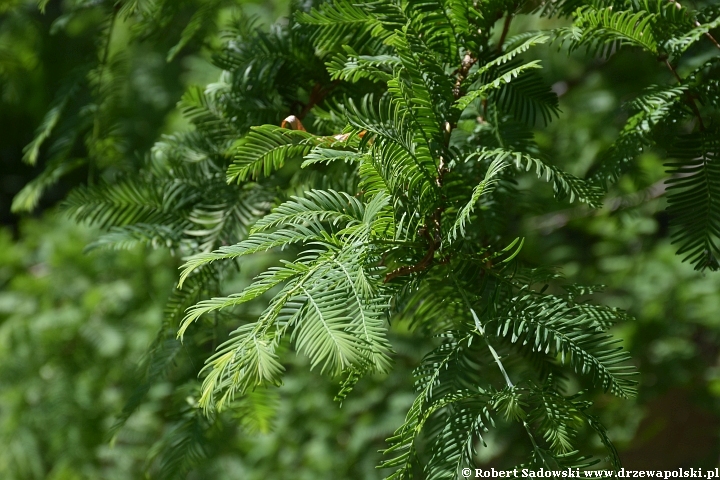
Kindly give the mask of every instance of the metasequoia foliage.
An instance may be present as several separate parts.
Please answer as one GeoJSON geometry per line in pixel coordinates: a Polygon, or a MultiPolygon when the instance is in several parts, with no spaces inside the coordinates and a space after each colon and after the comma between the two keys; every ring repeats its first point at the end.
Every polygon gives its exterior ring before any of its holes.
{"type": "Polygon", "coordinates": [[[528,449],[527,465],[546,468],[585,467],[603,461],[619,469],[618,455],[600,422],[590,413],[590,402],[570,385],[581,384],[623,397],[634,395],[633,367],[608,329],[627,318],[621,311],[591,302],[595,288],[569,285],[540,259],[522,258],[523,241],[512,224],[530,213],[517,179],[530,173],[551,186],[557,200],[601,207],[608,187],[631,169],[638,154],[649,149],[667,152],[669,175],[669,210],[679,251],[699,269],[717,269],[720,134],[716,117],[720,96],[720,47],[711,32],[720,24],[717,5],[690,10],[678,2],[656,0],[530,1],[395,0],[384,2],[334,1],[294,7],[289,19],[266,32],[238,19],[213,61],[224,70],[219,82],[187,91],[180,108],[196,128],[164,137],[146,157],[140,171],[74,191],[64,204],[72,215],[110,229],[94,246],[124,248],[141,243],[171,249],[187,257],[167,313],[167,321],[148,358],[148,376],[122,416],[118,429],[140,402],[149,385],[166,370],[179,346],[169,333],[179,324],[179,337],[214,326],[194,323],[203,317],[237,326],[206,360],[197,405],[209,414],[236,407],[249,394],[283,382],[283,352],[289,347],[308,357],[313,368],[340,379],[338,399],[343,400],[364,375],[391,370],[394,350],[387,334],[396,324],[437,340],[415,372],[416,399],[388,443],[382,465],[389,478],[456,478],[462,468],[473,467],[489,430],[521,429],[528,449]],[[606,58],[623,48],[656,58],[671,80],[666,85],[651,85],[628,105],[632,113],[611,149],[602,153],[585,180],[562,170],[534,143],[533,132],[561,114],[557,96],[543,78],[541,61],[528,59],[533,50],[551,45],[606,58]],[[282,250],[276,262],[238,292],[222,295],[224,278],[259,253],[282,250]],[[570,27],[508,35],[514,16],[570,17],[570,27]],[[576,439],[580,430],[593,432],[607,451],[598,459],[578,450],[576,439]],[[703,63],[682,68],[684,56],[699,49],[706,53],[703,63]],[[234,316],[248,304],[261,307],[252,318],[234,316]]]}

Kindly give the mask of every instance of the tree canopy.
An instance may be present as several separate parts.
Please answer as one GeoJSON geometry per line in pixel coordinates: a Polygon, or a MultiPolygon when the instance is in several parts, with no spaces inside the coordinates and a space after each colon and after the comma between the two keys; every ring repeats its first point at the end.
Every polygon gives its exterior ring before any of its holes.
{"type": "Polygon", "coordinates": [[[649,455],[637,438],[659,436],[640,420],[672,417],[665,404],[680,405],[700,424],[718,426],[716,290],[720,231],[719,111],[720,95],[720,10],[714,2],[645,0],[484,1],[426,0],[296,2],[260,8],[232,1],[157,1],[56,3],[9,3],[2,12],[0,74],[5,105],[34,96],[44,81],[52,84],[53,100],[38,100],[45,112],[21,158],[40,172],[13,197],[13,212],[36,211],[43,195],[60,196],[59,211],[83,228],[58,219],[27,224],[3,261],[0,336],[5,345],[0,435],[19,446],[0,453],[0,465],[14,478],[267,478],[457,478],[464,467],[601,468],[715,465],[716,438],[696,437],[704,446],[685,453],[657,444],[649,455]],[[31,88],[22,81],[38,65],[55,74],[57,67],[44,57],[50,35],[63,35],[88,49],[51,81],[35,72],[31,88]],[[32,30],[27,50],[7,46],[32,30]],[[54,14],[50,27],[34,23],[54,14]]]}

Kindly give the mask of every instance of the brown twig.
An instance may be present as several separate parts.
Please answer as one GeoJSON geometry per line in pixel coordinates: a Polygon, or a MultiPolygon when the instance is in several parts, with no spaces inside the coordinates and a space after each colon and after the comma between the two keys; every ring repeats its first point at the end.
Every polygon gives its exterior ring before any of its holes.
{"type": "MultiPolygon", "coordinates": [[[[434,236],[431,236],[426,226],[421,227],[419,233],[426,238],[429,244],[428,250],[424,256],[417,264],[399,267],[386,275],[383,283],[386,283],[397,277],[412,274],[426,269],[433,264],[435,252],[441,247],[440,226],[440,217],[442,210],[436,209],[432,217],[434,236]]],[[[441,264],[448,263],[449,258],[443,257],[441,264]]]]}
{"type": "Polygon", "coordinates": [[[664,62],[668,68],[672,73],[680,85],[681,83],[682,85],[682,80],[675,69],[672,65],[667,58],[666,59],[665,57],[664,62]]]}
{"type": "Polygon", "coordinates": [[[502,52],[503,44],[507,36],[513,16],[512,14],[508,14],[505,19],[502,32],[498,43],[497,50],[498,53],[502,52]]]}
{"type": "MultiPolygon", "coordinates": [[[[441,220],[442,213],[444,212],[444,206],[440,205],[433,213],[427,223],[431,224],[433,232],[431,237],[427,225],[420,228],[420,234],[428,240],[429,247],[426,253],[423,257],[417,264],[399,267],[385,275],[384,284],[400,276],[404,276],[424,270],[428,268],[433,264],[435,253],[441,246],[442,241],[441,220]]],[[[448,255],[442,258],[439,264],[447,264],[450,259],[448,255]]]]}
{"type": "Polygon", "coordinates": [[[324,87],[320,84],[316,83],[310,93],[310,97],[308,102],[297,116],[299,119],[303,119],[310,111],[314,106],[322,102],[326,97],[335,87],[338,83],[340,82],[336,80],[326,87],[324,87]]]}
{"type": "MultiPolygon", "coordinates": [[[[705,34],[710,40],[714,45],[716,48],[720,49],[720,44],[713,36],[710,32],[706,32],[705,34]]],[[[695,21],[698,26],[700,25],[699,22],[695,21]]]]}
{"type": "Polygon", "coordinates": [[[387,274],[383,282],[386,283],[397,277],[409,275],[426,269],[430,266],[434,258],[435,250],[433,243],[421,261],[414,265],[400,267],[387,274]]]}

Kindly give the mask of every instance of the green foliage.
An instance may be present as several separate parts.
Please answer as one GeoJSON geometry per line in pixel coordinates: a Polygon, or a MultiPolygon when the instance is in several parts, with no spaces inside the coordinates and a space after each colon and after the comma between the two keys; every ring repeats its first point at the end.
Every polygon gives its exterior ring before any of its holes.
{"type": "Polygon", "coordinates": [[[686,255],[685,261],[689,260],[698,267],[716,269],[720,267],[717,263],[716,253],[720,251],[717,242],[720,237],[720,220],[717,216],[718,187],[720,180],[720,171],[718,171],[717,159],[720,154],[720,142],[718,132],[712,133],[703,132],[678,139],[669,153],[681,162],[668,164],[675,178],[668,180],[670,194],[668,199],[669,205],[669,212],[677,217],[674,243],[680,243],[678,253],[686,255]]]}
{"type": "MultiPolygon", "coordinates": [[[[169,479],[202,465],[223,449],[213,432],[242,414],[246,428],[263,430],[270,423],[273,388],[300,376],[289,350],[301,353],[306,367],[332,378],[340,402],[350,402],[363,382],[392,375],[396,337],[406,335],[420,346],[414,367],[414,399],[388,439],[379,466],[388,478],[455,478],[463,468],[478,466],[483,446],[505,436],[516,440],[517,453],[502,460],[508,467],[583,468],[599,464],[617,470],[621,462],[605,428],[592,413],[592,389],[627,399],[635,394],[634,370],[611,330],[630,318],[620,310],[594,302],[601,292],[564,280],[538,255],[525,255],[522,221],[569,199],[599,209],[608,190],[634,168],[638,153],[663,149],[670,162],[669,208],[676,244],[697,269],[718,269],[717,172],[717,56],[680,69],[685,54],[714,48],[711,31],[720,21],[714,9],[690,11],[673,2],[563,2],[533,11],[530,2],[494,1],[475,6],[455,1],[402,0],[385,3],[337,1],[293,5],[288,21],[264,31],[242,16],[234,21],[212,61],[223,71],[217,83],[190,89],[179,107],[194,129],[163,137],[132,169],[123,168],[70,194],[64,205],[70,216],[109,230],[93,247],[135,248],[140,244],[171,249],[185,260],[162,327],[145,361],[145,373],[113,429],[120,436],[154,384],[163,380],[181,348],[190,348],[189,358],[203,362],[201,387],[185,377],[174,384],[167,430],[149,454],[150,471],[169,479]],[[558,161],[538,139],[562,114],[557,91],[546,81],[538,50],[552,39],[572,53],[583,47],[589,55],[608,58],[629,47],[659,59],[675,85],[649,85],[628,105],[632,111],[613,145],[601,153],[587,176],[558,161]],[[529,12],[541,18],[572,14],[572,26],[508,37],[513,17],[529,12]],[[540,179],[552,184],[553,198],[543,197],[540,179]]],[[[194,35],[222,2],[210,2],[195,13],[168,56],[172,58],[194,35]]],[[[61,117],[63,100],[48,115],[28,153],[31,160],[61,117]]],[[[98,150],[100,119],[89,138],[91,158],[105,158],[98,150]]],[[[18,204],[30,205],[38,193],[19,195],[18,204]]],[[[92,79],[102,85],[106,58],[92,79]]],[[[143,15],[139,5],[119,11],[143,15]]]]}
{"type": "MultiPolygon", "coordinates": [[[[13,243],[5,230],[1,234],[0,277],[0,339],[2,350],[0,433],[3,445],[10,446],[0,452],[0,470],[7,479],[75,478],[97,478],[111,472],[114,478],[137,478],[142,475],[145,458],[123,434],[113,450],[107,447],[104,432],[135,387],[137,375],[133,360],[142,355],[154,334],[164,299],[153,296],[152,291],[167,289],[172,281],[171,265],[161,252],[133,251],[117,255],[106,252],[84,255],[83,247],[96,233],[86,228],[80,229],[67,221],[47,220],[24,224],[22,242],[13,243]]],[[[143,424],[134,423],[126,432],[131,436],[157,435],[153,422],[143,424]]]]}
{"type": "Polygon", "coordinates": [[[6,447],[0,454],[0,470],[7,479],[110,478],[121,479],[207,477],[231,480],[241,471],[244,478],[258,480],[276,472],[283,479],[298,478],[296,466],[306,461],[299,478],[373,477],[379,449],[394,424],[401,422],[411,385],[407,366],[417,362],[416,343],[402,337],[395,338],[398,358],[391,382],[404,387],[380,397],[376,392],[387,379],[370,379],[355,388],[340,410],[332,400],[337,387],[330,379],[315,375],[299,357],[287,364],[301,374],[278,389],[256,390],[232,404],[232,412],[206,417],[193,401],[198,392],[197,360],[212,350],[205,333],[192,330],[186,333],[184,345],[175,339],[177,324],[163,321],[203,297],[199,284],[187,285],[167,302],[164,293],[171,290],[176,264],[167,254],[137,247],[132,251],[96,250],[88,254],[82,250],[99,232],[50,215],[43,219],[23,222],[19,239],[12,239],[5,229],[0,235],[0,332],[2,371],[0,375],[0,440],[6,447]],[[321,432],[309,417],[326,426],[321,432]],[[338,432],[344,440],[338,445],[338,432]]]}
{"type": "MultiPolygon", "coordinates": [[[[701,137],[713,138],[718,136],[717,125],[716,90],[711,93],[704,86],[717,71],[716,57],[691,71],[684,78],[678,71],[678,63],[694,43],[706,37],[720,51],[720,45],[709,31],[720,24],[720,17],[709,7],[692,13],[676,2],[661,2],[646,0],[641,2],[630,2],[626,5],[610,5],[604,8],[589,5],[575,11],[576,20],[573,26],[559,31],[561,41],[568,41],[570,50],[585,46],[590,54],[609,56],[616,50],[625,47],[636,47],[664,63],[677,82],[675,86],[652,86],[647,93],[630,104],[638,113],[630,117],[617,141],[596,167],[592,178],[601,185],[614,180],[629,170],[637,154],[657,145],[667,150],[668,154],[686,162],[694,162],[686,148],[677,149],[675,145],[688,145],[682,138],[695,129],[701,134],[691,143],[699,145],[693,153],[698,158],[714,155],[713,147],[702,141],[701,137]],[[694,124],[684,131],[672,127],[690,121],[694,124]],[[711,16],[703,18],[706,24],[701,24],[698,19],[705,11],[711,16]]],[[[703,203],[712,202],[713,193],[708,189],[707,200],[690,199],[684,206],[676,205],[668,210],[679,230],[679,254],[688,253],[686,259],[691,260],[697,269],[717,269],[717,251],[712,214],[708,214],[704,226],[698,226],[691,211],[703,203]],[[703,252],[698,253],[700,243],[704,244],[703,252]]],[[[683,169],[679,163],[670,162],[673,167],[683,169]]],[[[675,194],[673,203],[677,203],[681,194],[675,194]]]]}

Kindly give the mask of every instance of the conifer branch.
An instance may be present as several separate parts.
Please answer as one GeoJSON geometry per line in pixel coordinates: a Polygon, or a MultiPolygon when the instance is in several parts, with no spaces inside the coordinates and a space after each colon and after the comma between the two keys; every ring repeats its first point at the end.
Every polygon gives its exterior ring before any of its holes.
{"type": "MultiPolygon", "coordinates": [[[[111,230],[96,245],[124,249],[138,244],[170,249],[188,259],[179,278],[186,284],[173,301],[173,323],[184,313],[180,331],[199,365],[208,345],[216,348],[202,373],[205,377],[198,404],[210,411],[246,402],[255,387],[280,384],[284,375],[297,375],[297,368],[285,369],[286,350],[296,349],[321,371],[345,378],[337,398],[345,398],[362,375],[389,371],[391,346],[387,331],[400,318],[435,347],[416,367],[416,398],[388,447],[390,478],[399,480],[422,468],[428,479],[455,478],[459,468],[475,462],[474,447],[497,412],[530,435],[531,461],[569,463],[577,443],[572,430],[584,424],[597,433],[610,456],[616,456],[601,426],[581,411],[585,402],[565,396],[556,378],[548,380],[547,371],[563,370],[620,397],[634,394],[628,357],[607,329],[628,317],[622,311],[574,299],[593,290],[565,284],[538,258],[530,269],[521,257],[523,220],[547,204],[542,190],[523,197],[538,201],[530,206],[518,200],[527,181],[549,181],[556,200],[600,206],[608,185],[634,167],[638,153],[654,147],[660,132],[677,136],[669,192],[680,249],[698,269],[717,267],[717,136],[716,127],[700,115],[716,108],[715,63],[709,62],[682,79],[672,62],[705,36],[720,49],[707,28],[719,20],[709,18],[700,29],[665,2],[650,13],[631,1],[621,11],[589,5],[570,10],[577,2],[553,2],[529,15],[576,14],[571,28],[510,36],[518,3],[409,1],[396,4],[335,0],[294,5],[297,20],[263,32],[242,26],[214,58],[223,70],[222,81],[184,96],[183,110],[195,130],[162,138],[138,172],[118,174],[119,179],[75,191],[65,204],[73,216],[111,230]],[[664,62],[678,84],[649,87],[628,105],[633,113],[589,180],[578,178],[542,154],[533,131],[561,115],[557,96],[539,73],[542,63],[524,58],[527,50],[554,38],[605,56],[628,45],[664,62]],[[226,295],[228,272],[245,271],[272,264],[237,291],[226,295]],[[685,136],[676,126],[696,116],[700,131],[685,136]],[[234,329],[224,341],[219,332],[234,321],[234,329]],[[428,455],[414,455],[420,443],[428,445],[428,455]],[[251,255],[263,255],[263,262],[247,261],[251,255]],[[322,137],[306,131],[335,132],[322,137]],[[210,314],[213,322],[195,322],[210,314]]],[[[542,216],[531,228],[557,228],[576,216],[592,216],[596,210],[583,207],[542,216]]],[[[632,207],[663,194],[666,187],[656,185],[639,195],[605,200],[606,211],[632,207]]],[[[94,137],[104,124],[95,123],[94,137]]]]}

